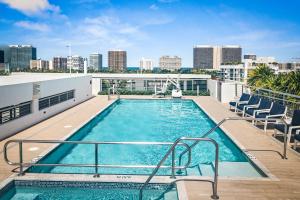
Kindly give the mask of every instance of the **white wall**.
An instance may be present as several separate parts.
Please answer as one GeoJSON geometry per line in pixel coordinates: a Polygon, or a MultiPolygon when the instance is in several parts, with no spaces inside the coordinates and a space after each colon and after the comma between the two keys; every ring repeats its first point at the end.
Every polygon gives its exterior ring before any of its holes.
{"type": "Polygon", "coordinates": [[[52,80],[40,81],[40,93],[39,98],[41,98],[75,89],[75,98],[55,105],[41,110],[38,109],[38,98],[35,99],[33,96],[33,83],[27,83],[12,85],[8,85],[0,86],[1,101],[0,102],[0,108],[17,104],[28,101],[32,101],[32,113],[22,117],[13,120],[0,125],[0,140],[7,137],[12,135],[41,121],[50,117],[71,107],[76,105],[92,97],[92,86],[91,82],[92,78],[91,76],[77,76],[79,77],[65,78],[52,80]]]}
{"type": "Polygon", "coordinates": [[[231,83],[230,81],[230,83],[222,82],[221,85],[221,102],[224,103],[228,103],[228,102],[233,100],[234,98],[235,100],[236,94],[236,87],[235,83],[231,83]]]}
{"type": "Polygon", "coordinates": [[[208,79],[207,82],[207,89],[208,89],[210,93],[210,97],[211,96],[215,98],[218,99],[218,87],[217,83],[218,85],[218,80],[216,80],[208,79]]]}
{"type": "Polygon", "coordinates": [[[218,100],[223,103],[227,103],[230,101],[231,101],[237,97],[241,96],[242,92],[246,92],[245,89],[244,87],[243,89],[243,85],[235,82],[226,82],[215,80],[211,80],[210,78],[207,82],[207,86],[210,92],[210,95],[218,100]]]}

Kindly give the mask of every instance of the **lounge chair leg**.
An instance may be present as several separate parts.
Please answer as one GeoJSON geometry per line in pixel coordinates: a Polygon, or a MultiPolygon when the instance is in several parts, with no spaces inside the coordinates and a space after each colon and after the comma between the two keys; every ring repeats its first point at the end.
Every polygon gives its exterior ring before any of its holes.
{"type": "Polygon", "coordinates": [[[264,126],[264,130],[266,134],[267,131],[267,127],[268,121],[266,119],[264,126]]]}
{"type": "Polygon", "coordinates": [[[292,131],[290,128],[287,136],[287,146],[291,145],[290,144],[291,137],[292,131]]]}
{"type": "Polygon", "coordinates": [[[295,140],[294,143],[293,149],[296,150],[298,142],[299,141],[295,140]]]}

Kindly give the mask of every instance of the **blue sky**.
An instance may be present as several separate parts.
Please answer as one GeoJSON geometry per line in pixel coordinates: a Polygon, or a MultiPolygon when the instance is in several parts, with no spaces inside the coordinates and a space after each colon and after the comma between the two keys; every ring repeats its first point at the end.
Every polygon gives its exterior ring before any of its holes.
{"type": "Polygon", "coordinates": [[[98,52],[103,54],[103,64],[107,67],[107,51],[111,49],[123,49],[127,51],[128,57],[128,66],[137,66],[141,57],[154,59],[155,66],[158,64],[158,58],[162,55],[177,55],[183,58],[183,66],[188,67],[192,66],[192,49],[194,44],[237,44],[242,46],[244,54],[253,53],[262,56],[274,56],[280,61],[293,61],[292,58],[300,58],[300,17],[299,13],[300,1],[296,0],[250,0],[229,0],[225,1],[215,0],[95,0],[75,0],[71,1],[55,0],[0,0],[0,36],[2,44],[32,44],[38,48],[38,57],[46,60],[59,55],[64,56],[68,55],[67,44],[72,44],[72,54],[77,54],[87,57],[90,53],[98,52]]]}

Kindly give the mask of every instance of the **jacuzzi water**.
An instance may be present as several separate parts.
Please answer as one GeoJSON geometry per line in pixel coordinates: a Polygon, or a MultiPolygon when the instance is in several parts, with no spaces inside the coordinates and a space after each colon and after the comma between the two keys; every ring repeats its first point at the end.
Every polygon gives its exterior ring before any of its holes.
{"type": "MultiPolygon", "coordinates": [[[[210,129],[216,125],[192,100],[119,100],[112,105],[89,122],[78,131],[71,136],[68,140],[97,141],[112,141],[123,142],[127,141],[160,142],[174,142],[177,138],[184,137],[200,137],[210,129]]],[[[171,146],[167,145],[107,145],[99,145],[98,154],[99,164],[112,165],[156,165],[171,146]]],[[[256,167],[252,164],[246,156],[220,128],[208,136],[215,140],[219,146],[219,176],[248,177],[261,177],[265,175],[256,167]]],[[[41,163],[60,163],[83,164],[94,164],[95,160],[94,155],[95,149],[94,145],[81,144],[77,145],[64,144],[59,146],[38,162],[41,163]]],[[[206,142],[201,142],[192,149],[192,162],[190,166],[182,175],[212,175],[214,166],[215,150],[213,144],[206,142]]],[[[91,167],[30,167],[29,172],[56,173],[94,173],[95,169],[91,167]]],[[[154,170],[147,168],[109,168],[101,167],[98,171],[103,174],[149,174],[154,170]]],[[[178,156],[185,148],[180,146],[176,148],[176,165],[178,165],[178,156]]],[[[170,175],[170,169],[160,169],[158,175],[170,175]]],[[[166,161],[165,165],[170,165],[170,158],[166,161]]],[[[185,143],[191,144],[191,140],[185,143]]]]}
{"type": "MultiPolygon", "coordinates": [[[[141,184],[135,183],[106,183],[84,182],[79,182],[35,181],[15,181],[6,188],[0,191],[0,199],[3,200],[67,200],[65,199],[80,200],[84,199],[93,200],[138,200],[141,184]]],[[[143,191],[143,200],[152,200],[160,198],[162,200],[178,200],[176,186],[172,186],[165,184],[149,184],[143,191]]]]}

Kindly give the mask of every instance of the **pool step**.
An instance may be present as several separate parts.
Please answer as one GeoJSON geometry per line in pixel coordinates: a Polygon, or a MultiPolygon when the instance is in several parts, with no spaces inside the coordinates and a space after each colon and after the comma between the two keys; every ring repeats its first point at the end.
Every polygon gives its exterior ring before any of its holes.
{"type": "MultiPolygon", "coordinates": [[[[220,162],[219,165],[219,175],[222,176],[226,176],[245,177],[261,177],[261,176],[254,168],[250,163],[246,162],[220,162]]],[[[214,164],[200,164],[187,169],[187,174],[191,176],[213,176],[214,174],[214,164]]]]}
{"type": "Polygon", "coordinates": [[[18,193],[14,195],[11,199],[12,200],[38,200],[39,198],[39,194],[31,193],[18,193]]]}
{"type": "Polygon", "coordinates": [[[172,190],[164,194],[164,200],[174,200],[178,199],[176,190],[172,190]]]}

